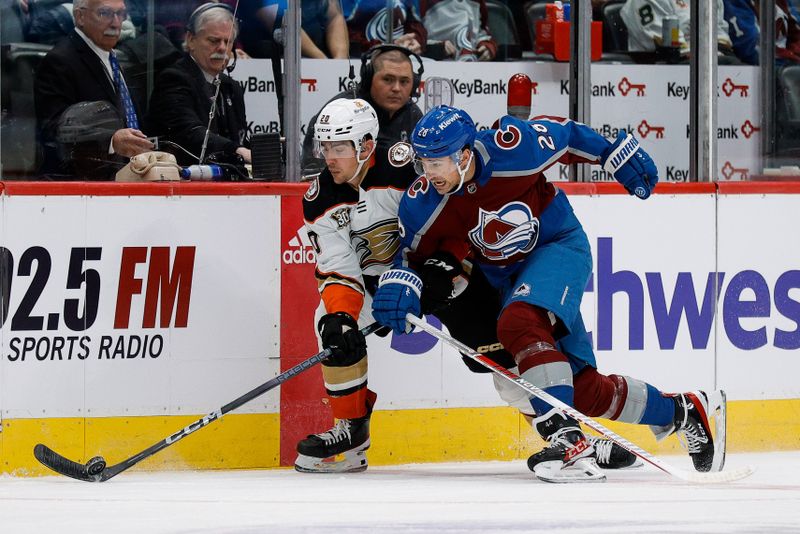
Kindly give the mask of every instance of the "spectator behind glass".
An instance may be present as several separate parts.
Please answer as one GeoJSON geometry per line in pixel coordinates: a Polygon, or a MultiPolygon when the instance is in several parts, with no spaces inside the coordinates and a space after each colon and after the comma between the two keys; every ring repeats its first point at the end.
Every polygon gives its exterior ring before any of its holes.
{"type": "MultiPolygon", "coordinates": [[[[303,57],[323,59],[328,58],[349,58],[349,40],[347,26],[337,0],[302,0],[301,9],[301,52],[303,57]]],[[[287,8],[287,0],[240,0],[238,11],[238,15],[242,23],[241,41],[245,51],[249,56],[258,58],[269,57],[274,43],[273,33],[275,29],[280,28],[283,16],[287,8]]]]}
{"type": "MultiPolygon", "coordinates": [[[[656,46],[663,46],[662,37],[663,18],[669,16],[678,18],[680,48],[682,56],[688,56],[690,49],[689,37],[690,33],[690,0],[628,0],[621,9],[620,15],[628,30],[628,48],[630,52],[646,52],[655,51],[656,46]]],[[[725,19],[722,0],[717,0],[718,18],[716,29],[718,48],[721,53],[732,53],[732,46],[729,34],[728,23],[725,19]]]]}
{"type": "Polygon", "coordinates": [[[776,38],[776,58],[779,63],[796,63],[800,62],[800,24],[787,3],[787,0],[777,0],[775,8],[776,24],[775,36],[776,38]]]}
{"type": "Polygon", "coordinates": [[[168,2],[156,2],[154,13],[155,24],[163,27],[169,39],[177,49],[182,49],[185,40],[186,30],[186,22],[195,9],[205,2],[202,0],[171,0],[168,2]]]}
{"type": "Polygon", "coordinates": [[[153,131],[192,153],[194,157],[172,147],[168,147],[176,156],[180,164],[187,165],[197,163],[202,150],[212,105],[216,97],[216,107],[207,141],[206,156],[213,155],[219,161],[234,164],[251,161],[244,103],[244,92],[241,86],[223,71],[228,64],[238,29],[229,5],[208,2],[197,8],[188,25],[185,46],[188,53],[173,66],[166,69],[159,75],[151,97],[148,124],[153,131]]]}
{"type": "Polygon", "coordinates": [[[119,68],[111,65],[117,63],[112,50],[119,40],[122,24],[127,16],[125,2],[121,0],[76,0],[72,6],[76,28],[45,56],[37,69],[34,84],[34,96],[37,120],[37,132],[43,145],[44,159],[41,172],[48,175],[57,175],[59,179],[111,179],[118,168],[125,164],[123,159],[152,149],[153,145],[139,129],[139,117],[119,68]],[[91,128],[92,116],[78,117],[77,122],[86,121],[86,142],[82,142],[79,128],[76,143],[67,150],[57,142],[61,115],[70,107],[80,102],[108,101],[118,120],[118,129],[98,132],[91,128]],[[88,133],[93,133],[93,137],[88,140],[88,133]]]}
{"type": "Polygon", "coordinates": [[[488,11],[485,0],[421,0],[420,6],[424,25],[428,33],[428,55],[440,59],[448,58],[466,61],[491,61],[497,53],[497,44],[489,31],[488,22],[488,11]]]}
{"type": "MultiPolygon", "coordinates": [[[[351,53],[358,55],[376,45],[390,41],[387,34],[389,18],[386,0],[359,0],[354,7],[351,15],[347,20],[351,47],[351,53]]],[[[407,48],[415,53],[420,54],[424,51],[424,46],[427,40],[427,34],[418,11],[415,6],[413,0],[393,0],[393,31],[392,43],[407,48]]]]}
{"type": "MultiPolygon", "coordinates": [[[[418,88],[414,86],[415,71],[420,65],[413,65],[408,50],[394,45],[379,45],[362,56],[362,78],[355,95],[350,91],[344,91],[333,97],[330,101],[340,98],[362,98],[371,104],[378,116],[379,124],[378,145],[383,151],[400,141],[408,141],[413,130],[422,113],[411,97],[418,88]],[[370,84],[366,84],[363,76],[364,72],[370,69],[365,67],[370,65],[373,72],[370,84]]],[[[313,137],[317,116],[314,115],[307,126],[303,146],[302,167],[304,176],[318,174],[324,167],[324,161],[316,157],[313,152],[313,137]]]]}

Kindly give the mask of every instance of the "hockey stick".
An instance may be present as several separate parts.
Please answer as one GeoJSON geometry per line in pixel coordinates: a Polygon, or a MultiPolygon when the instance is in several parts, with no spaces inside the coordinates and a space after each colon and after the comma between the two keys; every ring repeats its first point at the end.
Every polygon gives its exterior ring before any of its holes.
{"type": "MultiPolygon", "coordinates": [[[[104,482],[198,430],[218,420],[224,415],[238,408],[329,357],[333,351],[329,348],[318,353],[248,392],[135,455],[115,465],[108,467],[103,457],[97,456],[83,464],[70,460],[42,444],[37,444],[34,448],[34,455],[39,462],[59,474],[87,482],[104,482]]],[[[362,329],[361,333],[366,336],[382,328],[376,321],[362,329]]]]}
{"type": "Polygon", "coordinates": [[[748,466],[725,472],[691,472],[671,466],[587,416],[552,396],[543,390],[498,364],[486,356],[477,352],[421,319],[409,313],[405,318],[408,322],[432,335],[488,369],[572,417],[588,427],[605,436],[626,450],[666,473],[687,482],[702,484],[708,484],[729,482],[745,478],[755,471],[754,467],[748,466]]]}

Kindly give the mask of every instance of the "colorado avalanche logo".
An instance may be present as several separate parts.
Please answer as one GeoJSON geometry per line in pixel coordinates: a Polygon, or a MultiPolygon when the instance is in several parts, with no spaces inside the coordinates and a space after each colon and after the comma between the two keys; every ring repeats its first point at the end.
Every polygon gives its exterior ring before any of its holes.
{"type": "Polygon", "coordinates": [[[494,137],[495,144],[500,148],[506,150],[510,150],[516,147],[520,144],[522,137],[520,130],[515,125],[507,125],[505,129],[499,130],[496,131],[494,137]]]}
{"type": "MultiPolygon", "coordinates": [[[[389,12],[386,8],[382,8],[367,24],[365,30],[365,34],[368,41],[380,41],[384,42],[388,41],[387,34],[389,12]]],[[[406,18],[405,7],[401,5],[395,5],[392,9],[392,16],[394,17],[393,26],[393,42],[402,36],[406,18]],[[399,7],[399,12],[394,11],[399,7]]]]}
{"type": "Polygon", "coordinates": [[[411,198],[415,198],[419,195],[423,196],[427,193],[428,189],[429,182],[425,176],[420,176],[409,188],[406,194],[411,198]]]}
{"type": "Polygon", "coordinates": [[[507,204],[497,211],[489,211],[479,208],[479,220],[477,225],[469,231],[469,239],[482,253],[487,259],[497,261],[506,259],[516,254],[523,254],[532,250],[535,246],[538,239],[539,225],[539,219],[533,216],[531,210],[526,204],[516,201],[507,204]]]}

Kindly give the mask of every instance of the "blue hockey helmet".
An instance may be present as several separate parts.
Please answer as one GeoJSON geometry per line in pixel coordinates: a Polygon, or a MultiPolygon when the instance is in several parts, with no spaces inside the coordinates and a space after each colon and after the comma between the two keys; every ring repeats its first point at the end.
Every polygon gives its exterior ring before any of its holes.
{"type": "Polygon", "coordinates": [[[412,145],[417,158],[436,158],[445,157],[456,153],[466,146],[472,147],[476,134],[476,129],[474,121],[464,110],[443,105],[434,108],[424,115],[417,124],[411,136],[412,145]]]}

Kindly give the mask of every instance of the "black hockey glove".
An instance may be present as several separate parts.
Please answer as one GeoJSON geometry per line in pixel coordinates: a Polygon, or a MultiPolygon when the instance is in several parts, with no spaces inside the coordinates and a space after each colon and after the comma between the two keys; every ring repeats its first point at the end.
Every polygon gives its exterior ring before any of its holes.
{"type": "Polygon", "coordinates": [[[320,318],[317,326],[324,350],[330,348],[333,352],[330,358],[330,363],[336,366],[346,366],[354,364],[363,358],[367,353],[366,339],[359,329],[357,322],[348,314],[344,312],[328,313],[320,318]]]}
{"type": "Polygon", "coordinates": [[[434,254],[424,262],[423,266],[419,270],[419,274],[422,281],[423,289],[421,297],[421,310],[423,314],[433,313],[447,306],[454,290],[454,279],[463,273],[461,264],[451,253],[439,251],[434,254]]]}

